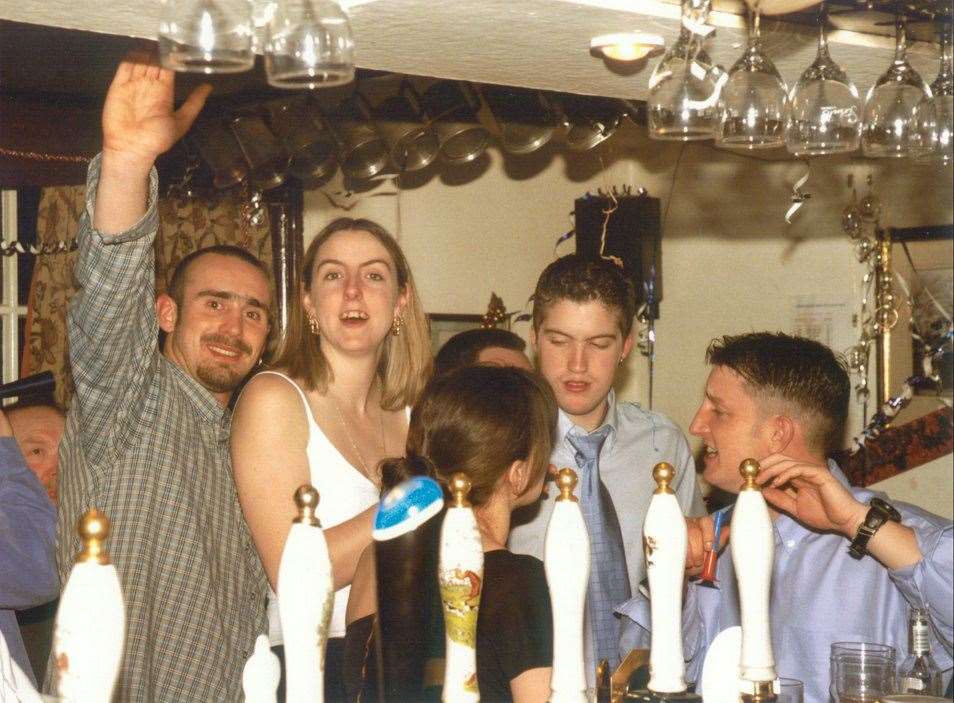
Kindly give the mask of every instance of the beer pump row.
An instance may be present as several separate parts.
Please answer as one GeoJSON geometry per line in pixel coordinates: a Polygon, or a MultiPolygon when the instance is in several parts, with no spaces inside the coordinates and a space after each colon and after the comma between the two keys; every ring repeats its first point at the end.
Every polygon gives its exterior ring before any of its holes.
{"type": "MultiPolygon", "coordinates": [[[[483,552],[476,520],[468,498],[471,482],[459,472],[448,483],[452,502],[445,512],[441,486],[427,477],[415,477],[391,490],[380,502],[373,533],[377,567],[376,686],[378,701],[402,701],[418,699],[424,684],[441,682],[429,668],[424,635],[434,602],[441,602],[445,642],[442,698],[449,703],[474,703],[480,696],[476,672],[476,630],[483,580],[483,552]]],[[[759,464],[749,458],[739,467],[744,483],[732,515],[733,564],[737,575],[741,609],[741,637],[719,637],[729,649],[707,654],[738,663],[738,667],[721,667],[717,677],[703,675],[702,694],[687,692],[681,628],[687,525],[671,487],[676,469],[664,462],[652,469],[656,487],[644,523],[644,547],[651,598],[652,631],[647,688],[631,691],[631,672],[646,659],[645,651],[632,651],[609,677],[604,666],[597,676],[596,698],[614,703],[626,700],[718,703],[775,701],[777,689],[768,615],[774,541],[768,508],[756,482],[759,464]]],[[[109,703],[120,666],[124,628],[124,609],[118,576],[104,549],[110,522],[94,508],[80,519],[78,529],[84,546],[62,593],[53,642],[60,699],[70,703],[109,703]]],[[[323,702],[324,651],[335,592],[327,543],[316,515],[319,495],[307,484],[294,493],[298,514],[290,530],[280,564],[277,589],[286,655],[286,700],[290,703],[323,702]]],[[[550,700],[554,703],[586,703],[595,694],[587,689],[584,649],[585,605],[590,564],[590,542],[575,492],[577,474],[566,467],[556,476],[559,492],[546,533],[544,563],[553,612],[553,662],[550,700]]],[[[241,683],[248,703],[275,703],[280,664],[262,634],[245,666],[241,683]]]]}

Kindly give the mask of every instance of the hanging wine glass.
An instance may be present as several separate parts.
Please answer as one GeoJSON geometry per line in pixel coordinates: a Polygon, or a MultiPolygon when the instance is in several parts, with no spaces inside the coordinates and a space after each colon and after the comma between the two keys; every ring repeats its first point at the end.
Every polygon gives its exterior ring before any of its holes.
{"type": "Polygon", "coordinates": [[[909,64],[906,57],[906,27],[903,18],[899,16],[896,21],[896,44],[894,61],[869,91],[866,99],[862,133],[862,149],[865,156],[881,158],[888,157],[900,158],[911,154],[911,133],[915,127],[915,110],[921,102],[932,97],[931,90],[916,71],[909,64]]]}
{"type": "Polygon", "coordinates": [[[267,79],[270,85],[282,88],[323,88],[341,85],[351,82],[355,76],[354,53],[354,41],[348,17],[337,2],[330,0],[278,0],[267,26],[265,49],[265,66],[267,79]]]}
{"type": "Polygon", "coordinates": [[[939,70],[937,78],[931,85],[932,97],[921,102],[918,106],[916,114],[916,126],[913,132],[912,145],[920,161],[938,161],[947,166],[954,161],[954,81],[954,42],[952,42],[952,25],[950,21],[941,20],[937,26],[939,45],[939,70]]]}
{"type": "Polygon", "coordinates": [[[790,153],[799,156],[814,156],[855,151],[859,147],[861,132],[861,101],[857,88],[838,64],[833,61],[829,53],[826,32],[826,15],[823,3],[819,10],[819,31],[817,52],[814,61],[802,74],[790,93],[786,123],[786,145],[790,153]]]}
{"type": "Polygon", "coordinates": [[[787,98],[787,87],[775,66],[763,52],[760,33],[760,15],[758,9],[749,11],[748,42],[745,52],[729,71],[728,77],[722,89],[719,105],[719,124],[715,142],[720,146],[753,149],[761,149],[785,146],[784,120],[787,98]]]}
{"type": "Polygon", "coordinates": [[[158,37],[160,61],[164,67],[175,71],[196,72],[207,74],[241,72],[252,68],[254,64],[253,42],[254,30],[252,24],[251,5],[245,0],[162,0],[158,37]]]}
{"type": "Polygon", "coordinates": [[[704,41],[711,29],[706,24],[712,0],[682,0],[682,28],[679,37],[654,70],[649,81],[648,115],[649,135],[653,139],[683,141],[711,139],[716,135],[719,94],[727,76],[722,68],[714,64],[703,48],[704,41]]]}

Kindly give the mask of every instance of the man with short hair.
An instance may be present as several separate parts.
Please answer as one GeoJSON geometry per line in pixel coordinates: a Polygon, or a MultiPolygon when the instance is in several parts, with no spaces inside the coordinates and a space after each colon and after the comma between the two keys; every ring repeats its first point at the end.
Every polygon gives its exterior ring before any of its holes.
{"type": "Polygon", "coordinates": [[[522,338],[508,330],[493,328],[479,328],[459,332],[446,341],[435,357],[435,375],[447,372],[454,369],[479,363],[503,366],[512,366],[532,371],[533,367],[525,353],[526,343],[522,338]]]}
{"type": "MultiPolygon", "coordinates": [[[[4,641],[12,659],[32,683],[33,671],[18,626],[15,611],[36,607],[55,598],[58,591],[54,547],[56,512],[38,479],[28,467],[13,435],[13,431],[4,412],[0,409],[0,636],[4,641]]],[[[3,699],[3,685],[0,681],[0,699],[3,699]]]]}
{"type": "Polygon", "coordinates": [[[257,635],[266,632],[267,583],[238,504],[229,461],[230,395],[258,362],[268,337],[271,294],[266,268],[239,248],[225,246],[201,251],[181,262],[168,293],[154,297],[153,239],[158,231],[156,158],[183,136],[201,109],[210,87],[197,88],[177,111],[173,106],[173,72],[159,68],[149,56],[130,55],[122,62],[109,89],[103,111],[103,152],[90,164],[86,208],[78,233],[79,255],[75,272],[81,288],[70,304],[68,323],[71,367],[76,388],[61,449],[61,484],[58,529],[58,558],[61,580],[67,577],[80,546],[74,525],[84,512],[95,505],[112,521],[106,549],[119,573],[126,610],[126,638],[116,695],[118,701],[229,701],[241,698],[241,674],[257,635]],[[157,347],[157,327],[165,333],[161,354],[157,347]]]}
{"type": "MultiPolygon", "coordinates": [[[[827,347],[811,340],[782,334],[756,333],[720,338],[709,347],[706,358],[712,366],[701,405],[689,430],[705,442],[705,480],[724,491],[738,493],[743,483],[738,467],[745,458],[756,458],[763,467],[757,479],[772,514],[776,542],[769,616],[778,675],[804,681],[806,703],[827,703],[830,644],[840,641],[875,642],[895,646],[900,661],[908,651],[908,607],[925,608],[933,625],[933,657],[949,679],[954,631],[954,590],[952,586],[952,522],[911,505],[885,502],[885,495],[851,487],[835,463],[824,458],[840,442],[848,409],[850,382],[846,369],[827,347]]],[[[707,647],[720,631],[740,623],[737,582],[729,553],[718,559],[716,590],[689,582],[683,612],[683,634],[688,680],[698,681],[707,647]]],[[[639,595],[618,610],[625,618],[621,650],[649,645],[649,601],[639,595]]],[[[713,538],[711,516],[689,521],[688,573],[696,573],[713,538]]]]}
{"type": "MultiPolygon", "coordinates": [[[[3,409],[10,424],[14,437],[27,466],[37,478],[51,501],[49,528],[50,532],[49,553],[55,577],[55,559],[52,536],[55,525],[55,506],[58,500],[58,449],[65,425],[65,415],[51,398],[43,395],[23,398],[3,409]]],[[[36,680],[43,681],[51,647],[55,614],[58,601],[55,597],[58,591],[58,581],[48,601],[18,609],[16,616],[23,646],[28,656],[36,680]]],[[[34,515],[33,520],[40,519],[41,515],[34,515]]]]}
{"type": "Polygon", "coordinates": [[[26,399],[9,406],[4,409],[12,429],[13,434],[28,466],[40,481],[54,505],[57,503],[58,457],[58,449],[65,425],[65,416],[61,409],[51,401],[38,401],[26,399]]]}
{"type": "MultiPolygon", "coordinates": [[[[579,472],[578,494],[591,541],[591,573],[586,612],[586,668],[591,687],[595,680],[595,663],[605,658],[613,668],[618,662],[619,623],[612,609],[626,601],[645,576],[641,527],[655,486],[651,473],[655,464],[665,460],[677,469],[672,486],[683,510],[690,515],[704,512],[697,488],[693,459],[683,433],[666,417],[629,402],[618,401],[612,387],[616,372],[633,347],[632,326],[636,303],[632,285],[617,265],[605,259],[593,260],[570,254],[550,264],[540,275],[533,298],[533,326],[531,337],[540,371],[552,387],[559,406],[558,439],[550,462],[557,468],[568,466],[579,472]]],[[[516,513],[509,543],[513,551],[543,557],[544,537],[557,493],[552,492],[528,512],[516,513]]]]}

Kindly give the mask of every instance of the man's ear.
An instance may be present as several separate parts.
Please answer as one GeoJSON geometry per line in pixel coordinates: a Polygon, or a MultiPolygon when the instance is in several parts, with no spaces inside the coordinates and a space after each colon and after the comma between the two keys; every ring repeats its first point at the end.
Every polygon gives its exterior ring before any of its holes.
{"type": "Polygon", "coordinates": [[[173,298],[166,293],[162,293],[157,296],[155,306],[158,324],[160,329],[167,334],[171,333],[176,325],[178,314],[177,304],[173,298]]]}
{"type": "Polygon", "coordinates": [[[626,358],[629,354],[632,348],[634,343],[634,339],[632,330],[626,337],[623,341],[623,346],[620,361],[626,358]]]}
{"type": "Polygon", "coordinates": [[[784,453],[789,447],[793,441],[798,431],[796,421],[790,417],[785,415],[775,415],[770,419],[771,427],[771,434],[770,439],[772,446],[773,453],[784,453]]]}

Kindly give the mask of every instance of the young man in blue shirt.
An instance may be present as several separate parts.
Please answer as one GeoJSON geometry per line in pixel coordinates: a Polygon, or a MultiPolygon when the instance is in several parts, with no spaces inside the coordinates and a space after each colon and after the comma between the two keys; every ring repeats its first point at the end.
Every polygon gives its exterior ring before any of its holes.
{"type": "MultiPolygon", "coordinates": [[[[635,297],[632,285],[619,266],[609,260],[568,255],[551,263],[541,274],[534,293],[532,341],[540,371],[553,389],[559,406],[558,435],[551,461],[556,468],[572,467],[581,478],[577,489],[591,541],[591,570],[586,613],[586,667],[591,687],[595,681],[595,664],[605,658],[614,669],[618,662],[619,621],[613,610],[628,599],[646,575],[641,534],[646,511],[656,485],[651,476],[654,465],[663,460],[677,468],[673,488],[685,514],[702,514],[693,459],[683,433],[664,415],[641,408],[638,404],[617,400],[612,383],[633,347],[632,327],[635,310],[635,297]]],[[[557,492],[553,490],[525,514],[515,514],[510,543],[511,550],[543,557],[544,537],[557,492]]]]}
{"type": "MultiPolygon", "coordinates": [[[[908,504],[883,502],[886,496],[849,486],[837,465],[825,457],[842,439],[851,389],[848,373],[830,349],[814,341],[782,334],[755,333],[717,339],[706,352],[712,368],[701,405],[689,429],[706,443],[704,478],[713,486],[738,494],[742,484],[738,464],[751,456],[763,467],[758,479],[772,516],[776,542],[769,616],[778,675],[803,680],[806,703],[828,703],[830,644],[841,641],[875,642],[895,646],[899,661],[906,655],[909,607],[926,609],[934,632],[932,654],[948,681],[951,675],[954,632],[954,594],[952,572],[954,529],[951,522],[908,504]]],[[[740,623],[737,585],[730,554],[724,554],[718,561],[718,590],[689,581],[683,611],[683,640],[688,680],[697,682],[708,646],[720,631],[740,623]]],[[[649,602],[641,593],[617,611],[625,617],[620,650],[649,646],[649,602]]],[[[690,545],[686,572],[696,572],[712,539],[712,518],[689,520],[690,545]]]]}

